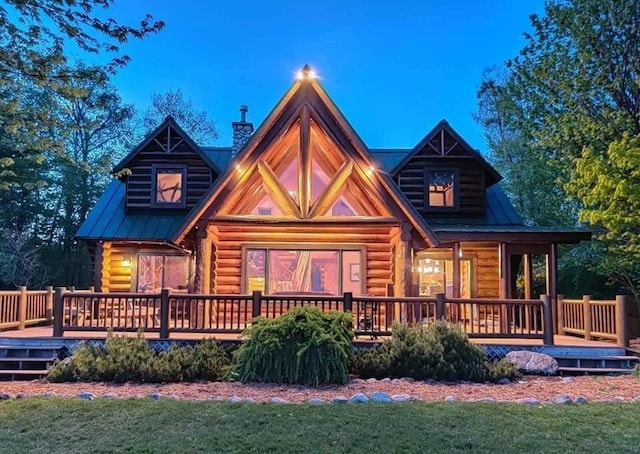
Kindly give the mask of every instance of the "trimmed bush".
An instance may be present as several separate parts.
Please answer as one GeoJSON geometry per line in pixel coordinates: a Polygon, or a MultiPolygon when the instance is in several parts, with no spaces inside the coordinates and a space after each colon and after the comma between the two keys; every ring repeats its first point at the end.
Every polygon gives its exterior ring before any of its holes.
{"type": "Polygon", "coordinates": [[[521,374],[513,362],[512,362],[506,358],[503,358],[490,364],[489,365],[489,380],[495,382],[501,379],[506,378],[510,380],[514,380],[521,377],[521,374]]]}
{"type": "Polygon", "coordinates": [[[505,362],[490,368],[484,350],[470,342],[466,334],[457,326],[450,326],[443,322],[435,322],[423,327],[410,328],[406,325],[394,325],[391,339],[385,341],[379,348],[361,350],[356,353],[351,363],[351,373],[363,378],[408,377],[420,380],[431,379],[446,381],[455,381],[462,380],[479,382],[504,378],[514,377],[505,362]]]}
{"type": "Polygon", "coordinates": [[[294,309],[275,319],[256,318],[244,334],[245,340],[238,349],[236,356],[237,364],[236,369],[239,379],[243,382],[265,382],[309,385],[317,387],[323,384],[344,384],[348,382],[348,370],[352,349],[352,314],[337,312],[324,313],[315,307],[303,307],[294,309]]]}
{"type": "Polygon", "coordinates": [[[120,383],[129,381],[140,382],[172,382],[202,380],[217,381],[227,374],[230,364],[229,356],[220,347],[215,340],[203,340],[194,346],[182,347],[172,346],[168,351],[156,352],[143,337],[140,332],[137,337],[114,336],[110,333],[103,347],[84,344],[74,351],[72,357],[56,363],[51,369],[48,376],[49,381],[57,382],[68,381],[103,381],[120,383]]]}

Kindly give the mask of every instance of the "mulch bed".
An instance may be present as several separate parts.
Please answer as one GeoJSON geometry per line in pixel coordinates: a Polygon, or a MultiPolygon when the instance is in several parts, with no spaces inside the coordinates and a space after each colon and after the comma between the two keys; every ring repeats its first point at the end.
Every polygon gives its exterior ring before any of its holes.
{"type": "Polygon", "coordinates": [[[363,393],[369,396],[376,391],[392,394],[405,394],[426,401],[440,401],[451,395],[462,402],[490,398],[500,401],[515,401],[522,398],[535,398],[545,403],[560,395],[567,395],[574,399],[578,396],[584,396],[590,401],[606,400],[611,401],[619,400],[632,401],[640,396],[640,377],[633,375],[618,376],[582,376],[569,378],[528,376],[516,382],[506,384],[438,383],[416,382],[406,379],[392,380],[355,380],[345,386],[329,386],[316,389],[307,387],[264,384],[250,384],[215,382],[164,384],[138,384],[72,383],[54,384],[42,380],[7,382],[0,382],[0,393],[28,396],[52,392],[59,396],[76,396],[81,392],[92,392],[98,397],[115,392],[119,398],[137,398],[148,397],[153,393],[185,399],[208,399],[215,398],[227,400],[234,396],[244,399],[251,398],[259,402],[266,402],[276,397],[292,402],[305,402],[311,398],[332,399],[337,396],[349,397],[357,393],[363,393]]]}

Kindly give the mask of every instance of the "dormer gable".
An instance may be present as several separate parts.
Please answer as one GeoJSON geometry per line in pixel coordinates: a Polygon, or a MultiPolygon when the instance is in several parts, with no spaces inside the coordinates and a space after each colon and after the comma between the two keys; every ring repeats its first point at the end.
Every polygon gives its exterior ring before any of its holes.
{"type": "Polygon", "coordinates": [[[486,206],[486,189],[501,180],[500,174],[443,119],[396,165],[392,172],[395,181],[414,207],[427,219],[472,218],[485,216],[486,206]]]}
{"type": "Polygon", "coordinates": [[[221,172],[206,154],[202,151],[172,117],[167,117],[163,123],[150,134],[113,169],[114,175],[126,184],[125,205],[127,212],[145,212],[149,211],[180,212],[190,209],[198,203],[221,172]]]}

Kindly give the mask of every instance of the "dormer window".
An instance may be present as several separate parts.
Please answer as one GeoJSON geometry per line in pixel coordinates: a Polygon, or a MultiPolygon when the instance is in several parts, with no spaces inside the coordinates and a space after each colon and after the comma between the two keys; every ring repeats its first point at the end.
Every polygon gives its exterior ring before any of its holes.
{"type": "Polygon", "coordinates": [[[456,210],[459,206],[459,173],[457,169],[425,169],[425,179],[427,187],[426,196],[426,207],[431,210],[456,210]]]}
{"type": "Polygon", "coordinates": [[[152,203],[154,206],[169,207],[186,207],[186,192],[185,188],[186,182],[186,166],[174,165],[153,165],[153,186],[152,203]]]}

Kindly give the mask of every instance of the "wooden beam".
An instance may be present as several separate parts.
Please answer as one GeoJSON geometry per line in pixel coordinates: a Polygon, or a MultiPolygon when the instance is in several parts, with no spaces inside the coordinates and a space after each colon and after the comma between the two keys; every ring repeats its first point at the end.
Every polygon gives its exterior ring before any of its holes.
{"type": "Polygon", "coordinates": [[[524,269],[524,299],[532,299],[532,283],[533,279],[532,260],[532,255],[527,253],[523,255],[524,269]]]}
{"type": "Polygon", "coordinates": [[[311,209],[308,216],[310,218],[323,215],[339,197],[341,193],[341,190],[352,172],[353,166],[352,162],[345,162],[340,168],[334,177],[320,196],[311,209]]]}
{"type": "Polygon", "coordinates": [[[102,272],[103,250],[103,241],[98,241],[95,248],[94,255],[94,279],[93,277],[94,286],[97,292],[101,292],[102,275],[101,277],[102,272]]]}
{"type": "Polygon", "coordinates": [[[509,258],[507,250],[507,243],[500,242],[499,245],[499,281],[500,279],[499,295],[500,299],[509,299],[510,297],[509,293],[510,287],[510,275],[509,258]]]}
{"type": "Polygon", "coordinates": [[[452,278],[453,284],[453,298],[460,298],[461,278],[461,272],[460,259],[461,251],[459,242],[454,242],[452,251],[453,257],[452,256],[453,267],[453,274],[452,278]]]}
{"type": "Polygon", "coordinates": [[[204,282],[207,278],[205,274],[205,263],[207,260],[206,253],[207,231],[207,225],[206,221],[200,221],[197,226],[196,235],[195,268],[194,285],[194,292],[199,294],[204,292],[204,282]]]}
{"type": "Polygon", "coordinates": [[[303,218],[308,218],[311,199],[312,164],[310,143],[311,131],[311,120],[309,108],[305,105],[302,110],[300,120],[300,167],[298,177],[299,195],[299,204],[303,218]]]}
{"type": "Polygon", "coordinates": [[[557,246],[556,242],[549,245],[549,252],[546,257],[546,278],[547,294],[550,295],[552,302],[552,316],[554,331],[557,334],[557,280],[558,267],[557,246]]]}
{"type": "Polygon", "coordinates": [[[263,161],[258,162],[258,163],[258,171],[262,177],[265,183],[265,188],[274,198],[276,202],[283,211],[283,214],[292,215],[302,219],[302,215],[293,199],[269,166],[263,161]]]}

